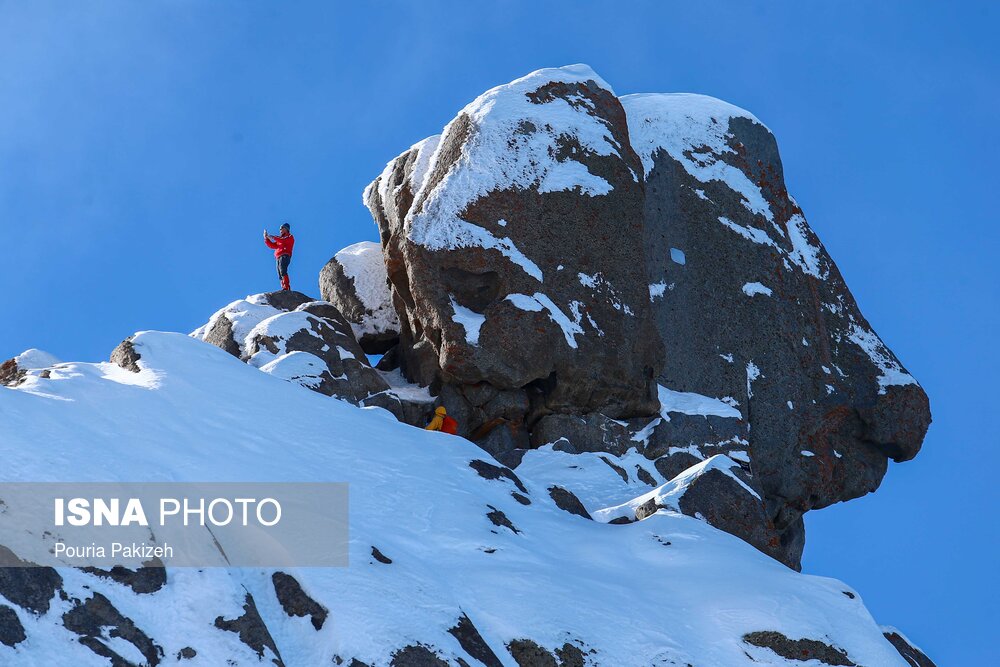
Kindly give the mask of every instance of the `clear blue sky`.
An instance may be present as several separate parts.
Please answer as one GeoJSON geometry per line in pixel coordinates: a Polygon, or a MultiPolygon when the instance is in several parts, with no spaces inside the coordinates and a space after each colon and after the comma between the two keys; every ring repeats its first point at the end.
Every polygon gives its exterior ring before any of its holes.
{"type": "Polygon", "coordinates": [[[930,393],[935,420],[920,458],[892,468],[879,494],[809,515],[805,570],[842,579],[859,589],[879,623],[897,625],[943,666],[1000,664],[995,635],[998,619],[997,447],[998,224],[1000,14],[993,3],[867,2],[355,2],[150,2],[0,2],[0,215],[5,263],[1,273],[0,358],[37,346],[65,359],[103,360],[120,339],[139,329],[192,330],[227,301],[277,286],[259,231],[290,220],[298,240],[292,285],[315,294],[317,270],[336,250],[357,240],[378,238],[359,194],[389,158],[440,128],[478,92],[541,67],[585,61],[620,92],[683,91],[711,94],[751,110],[778,135],[788,185],[843,272],[869,320],[930,393]]]}

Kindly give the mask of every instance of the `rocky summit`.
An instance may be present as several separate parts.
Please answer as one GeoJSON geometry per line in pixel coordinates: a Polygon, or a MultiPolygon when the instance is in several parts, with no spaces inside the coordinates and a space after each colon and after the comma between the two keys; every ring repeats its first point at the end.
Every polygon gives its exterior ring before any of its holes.
{"type": "MultiPolygon", "coordinates": [[[[6,481],[122,480],[348,481],[350,488],[349,568],[183,568],[155,560],[136,568],[32,567],[0,537],[0,665],[262,665],[602,667],[780,665],[934,665],[896,628],[877,625],[855,591],[839,581],[798,573],[805,541],[803,513],[875,491],[892,461],[916,457],[931,419],[927,395],[866,321],[837,268],[785,187],[776,138],[753,114],[708,96],[670,94],[618,95],[588,66],[539,70],[477,96],[442,131],[393,158],[362,194],[380,236],[337,251],[319,274],[319,298],[292,291],[253,294],[227,304],[190,335],[146,331],[127,337],[104,363],[64,362],[35,349],[0,364],[0,452],[6,481]],[[458,437],[422,429],[441,405],[458,423],[458,437]]],[[[209,530],[190,539],[214,543],[209,530]]]]}
{"type": "Polygon", "coordinates": [[[440,135],[419,142],[390,162],[363,194],[379,230],[391,301],[400,319],[399,342],[389,355],[409,380],[429,387],[459,419],[464,434],[507,463],[516,463],[522,449],[560,442],[571,450],[619,452],[634,446],[662,468],[678,472],[714,453],[742,449],[762,491],[766,517],[780,536],[782,560],[797,567],[804,543],[803,513],[876,490],[890,461],[915,457],[931,420],[926,394],[865,320],[839,271],[787,191],[775,137],[753,114],[711,97],[681,94],[614,95],[609,85],[585,65],[536,72],[485,93],[459,112],[440,135]],[[664,390],[689,409],[662,400],[664,390]]]}

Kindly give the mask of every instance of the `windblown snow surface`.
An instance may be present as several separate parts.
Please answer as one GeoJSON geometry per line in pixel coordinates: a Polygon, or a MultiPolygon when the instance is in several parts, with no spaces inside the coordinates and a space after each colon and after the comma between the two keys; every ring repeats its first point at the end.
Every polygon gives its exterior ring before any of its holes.
{"type": "MultiPolygon", "coordinates": [[[[403,425],[381,409],[355,407],[267,374],[192,336],[146,331],[133,338],[141,372],[135,374],[108,363],[59,363],[43,377],[35,370],[16,388],[0,387],[0,481],[338,481],[350,484],[350,567],[290,570],[308,595],[330,610],[329,621],[317,632],[306,617],[286,616],[276,598],[268,570],[169,568],[166,587],[150,596],[70,568],[62,569],[67,594],[82,599],[100,592],[164,649],[163,665],[179,664],[178,649],[196,647],[197,656],[180,664],[196,666],[272,664],[269,648],[262,659],[233,633],[212,627],[216,616],[239,617],[246,589],[253,596],[286,666],[311,667],[334,664],[335,656],[386,666],[393,650],[418,641],[432,647],[450,664],[476,664],[448,631],[466,613],[504,665],[516,665],[505,645],[525,637],[551,650],[571,641],[584,649],[589,664],[617,667],[660,665],[807,665],[742,642],[745,632],[776,630],[791,638],[813,638],[841,647],[857,665],[905,665],[857,596],[840,581],[795,573],[734,537],[673,511],[663,510],[641,522],[621,526],[588,520],[557,508],[547,493],[555,483],[577,493],[594,514],[654,491],[635,477],[635,465],[642,465],[660,486],[668,483],[634,449],[623,457],[565,454],[548,447],[530,452],[518,471],[532,504],[516,502],[514,482],[481,478],[469,463],[490,457],[467,440],[403,425]],[[502,511],[519,532],[490,523],[491,507],[502,511]],[[371,558],[373,546],[393,560],[386,565],[371,558]],[[625,481],[603,458],[629,471],[625,481]]],[[[1,665],[108,665],[60,624],[71,603],[55,597],[49,612],[38,617],[12,604],[28,637],[14,648],[0,645],[1,665]]],[[[127,652],[131,645],[109,636],[106,641],[127,652]]]]}

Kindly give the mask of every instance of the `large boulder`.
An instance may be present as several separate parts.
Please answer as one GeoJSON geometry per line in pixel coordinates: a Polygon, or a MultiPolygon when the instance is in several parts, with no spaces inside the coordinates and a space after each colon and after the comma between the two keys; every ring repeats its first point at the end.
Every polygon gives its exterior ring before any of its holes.
{"type": "Polygon", "coordinates": [[[359,343],[367,354],[383,354],[397,344],[399,337],[399,321],[392,303],[381,247],[378,243],[364,241],[351,245],[335,254],[320,271],[319,282],[321,297],[335,306],[351,324],[359,343]]]}
{"type": "Polygon", "coordinates": [[[931,419],[926,394],[866,322],[838,270],[786,190],[775,137],[749,113],[719,100],[697,95],[655,94],[623,96],[633,146],[642,160],[646,186],[644,230],[650,297],[667,357],[659,381],[677,390],[724,398],[737,405],[747,423],[754,470],[764,494],[769,515],[788,542],[800,539],[801,513],[876,490],[890,459],[904,461],[916,456],[931,419]]]}
{"type": "Polygon", "coordinates": [[[539,71],[488,91],[464,108],[439,137],[427,139],[393,160],[365,192],[365,201],[378,224],[394,304],[400,316],[400,362],[407,375],[423,384],[472,385],[486,383],[502,391],[527,391],[531,402],[528,423],[545,414],[599,411],[613,418],[656,414],[657,402],[653,380],[662,365],[662,352],[650,314],[642,245],[643,189],[640,161],[630,146],[625,113],[611,89],[589,67],[576,66],[539,71]]]}

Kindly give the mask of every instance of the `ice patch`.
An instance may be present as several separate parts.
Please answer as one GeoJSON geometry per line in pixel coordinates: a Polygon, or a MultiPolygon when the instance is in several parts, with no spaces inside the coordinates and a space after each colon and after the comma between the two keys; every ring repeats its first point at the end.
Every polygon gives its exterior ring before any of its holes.
{"type": "Polygon", "coordinates": [[[680,413],[690,415],[713,416],[742,419],[742,414],[734,407],[719,399],[696,393],[675,391],[658,384],[658,396],[661,406],[660,411],[662,416],[669,421],[668,413],[680,413]]]}
{"type": "Polygon", "coordinates": [[[671,248],[670,251],[671,260],[680,265],[686,265],[686,258],[685,253],[681,250],[677,248],[671,248]]]}
{"type": "Polygon", "coordinates": [[[517,293],[508,295],[506,299],[519,309],[531,312],[539,312],[547,309],[550,319],[562,328],[567,344],[572,348],[578,348],[575,336],[585,334],[578,321],[573,321],[554,304],[547,295],[537,292],[533,295],[529,295],[517,293]]]}
{"type": "Polygon", "coordinates": [[[478,345],[480,330],[486,319],[485,316],[461,305],[456,302],[453,297],[449,297],[454,314],[452,318],[454,322],[462,326],[465,333],[465,338],[468,343],[472,345],[478,345]]]}
{"type": "Polygon", "coordinates": [[[772,296],[772,290],[761,283],[757,282],[747,283],[742,287],[743,293],[748,296],[753,296],[758,294],[762,294],[766,296],[772,296]]]}

